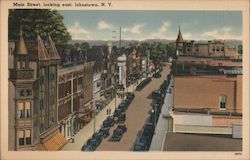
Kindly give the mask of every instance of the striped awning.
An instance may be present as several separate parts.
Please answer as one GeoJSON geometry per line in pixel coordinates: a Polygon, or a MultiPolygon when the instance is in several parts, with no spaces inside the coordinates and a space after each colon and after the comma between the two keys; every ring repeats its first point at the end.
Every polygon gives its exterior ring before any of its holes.
{"type": "Polygon", "coordinates": [[[53,151],[57,151],[61,149],[67,142],[63,135],[59,132],[57,133],[51,138],[43,143],[38,145],[38,149],[42,150],[53,151]]]}

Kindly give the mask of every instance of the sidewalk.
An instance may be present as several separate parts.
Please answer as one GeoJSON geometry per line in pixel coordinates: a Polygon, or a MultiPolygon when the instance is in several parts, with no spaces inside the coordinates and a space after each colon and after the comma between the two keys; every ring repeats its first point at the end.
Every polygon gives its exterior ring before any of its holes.
{"type": "MultiPolygon", "coordinates": [[[[94,131],[94,125],[95,127],[95,131],[98,131],[101,127],[103,122],[106,118],[108,116],[107,114],[107,110],[108,108],[111,109],[111,113],[113,113],[116,107],[115,106],[115,98],[107,105],[96,115],[95,120],[93,119],[77,133],[74,137],[74,143],[69,142],[60,150],[81,150],[81,148],[89,138],[93,135],[94,131]]],[[[122,98],[118,98],[118,96],[116,96],[116,106],[118,106],[122,100],[122,98]]],[[[133,92],[133,87],[134,89],[137,87],[132,85],[128,87],[128,92],[133,92]]]]}
{"type": "Polygon", "coordinates": [[[164,98],[164,103],[162,107],[161,114],[160,114],[158,122],[156,126],[155,133],[151,142],[150,149],[148,150],[153,151],[161,151],[163,146],[165,135],[168,130],[168,123],[169,119],[166,116],[168,115],[169,116],[171,112],[171,109],[168,107],[173,105],[173,88],[170,86],[173,84],[173,80],[171,77],[170,85],[169,85],[167,90],[169,90],[170,87],[172,91],[171,93],[166,93],[165,100],[164,98]]]}

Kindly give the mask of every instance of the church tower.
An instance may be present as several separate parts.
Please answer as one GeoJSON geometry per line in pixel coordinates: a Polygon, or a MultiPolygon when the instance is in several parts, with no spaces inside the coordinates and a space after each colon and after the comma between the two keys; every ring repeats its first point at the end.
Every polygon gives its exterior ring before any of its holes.
{"type": "Polygon", "coordinates": [[[178,55],[183,54],[184,50],[184,41],[181,33],[180,26],[179,27],[179,31],[178,36],[176,40],[176,54],[178,55]]]}

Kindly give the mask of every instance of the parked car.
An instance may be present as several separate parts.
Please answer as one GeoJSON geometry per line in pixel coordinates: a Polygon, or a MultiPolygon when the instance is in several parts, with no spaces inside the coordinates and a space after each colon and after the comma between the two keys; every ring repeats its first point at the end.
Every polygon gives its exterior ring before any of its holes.
{"type": "Polygon", "coordinates": [[[89,139],[87,142],[87,145],[91,146],[93,149],[94,151],[98,146],[99,145],[96,139],[91,139],[93,138],[89,139]]]}
{"type": "Polygon", "coordinates": [[[118,109],[119,109],[123,112],[125,112],[127,109],[128,105],[124,103],[120,103],[122,104],[119,104],[118,109]]]}
{"type": "Polygon", "coordinates": [[[134,145],[134,149],[132,150],[137,151],[146,151],[146,146],[142,143],[137,143],[134,145]]]}
{"type": "Polygon", "coordinates": [[[81,149],[81,151],[94,151],[94,148],[90,145],[84,145],[81,149]]]}
{"type": "Polygon", "coordinates": [[[126,119],[126,113],[125,112],[121,113],[118,117],[118,118],[116,122],[119,123],[124,123],[126,119]]]}
{"type": "Polygon", "coordinates": [[[139,142],[143,144],[145,147],[146,145],[146,150],[149,150],[150,145],[151,141],[150,137],[146,136],[141,136],[139,140],[139,142]]]}
{"type": "Polygon", "coordinates": [[[119,124],[117,127],[117,129],[121,129],[124,134],[127,130],[127,128],[125,124],[119,124]]]}
{"type": "Polygon", "coordinates": [[[103,138],[101,134],[98,132],[99,133],[95,133],[92,135],[92,139],[95,139],[96,140],[98,145],[100,144],[103,138]]]}
{"type": "Polygon", "coordinates": [[[135,95],[133,94],[135,93],[129,92],[127,94],[127,99],[133,100],[135,95]]]}
{"type": "Polygon", "coordinates": [[[102,127],[99,131],[99,132],[102,136],[104,138],[108,137],[110,135],[109,130],[109,128],[106,128],[102,127]]]}
{"type": "Polygon", "coordinates": [[[123,111],[125,110],[118,108],[116,108],[114,112],[114,116],[113,114],[114,117],[119,117],[119,115],[120,115],[125,112],[123,111]]]}
{"type": "Polygon", "coordinates": [[[109,128],[112,127],[115,123],[114,117],[113,116],[109,116],[103,121],[103,125],[101,125],[105,128],[109,128]]]}
{"type": "Polygon", "coordinates": [[[136,88],[137,91],[141,91],[147,84],[151,82],[151,78],[146,78],[148,79],[143,80],[136,88]]]}
{"type": "Polygon", "coordinates": [[[118,129],[115,129],[111,138],[112,141],[120,141],[123,135],[123,131],[122,130],[117,128],[118,129]]]}

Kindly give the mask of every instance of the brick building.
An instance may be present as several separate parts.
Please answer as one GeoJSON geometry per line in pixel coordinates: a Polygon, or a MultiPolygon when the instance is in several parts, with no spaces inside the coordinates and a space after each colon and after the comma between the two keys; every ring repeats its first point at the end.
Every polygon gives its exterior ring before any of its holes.
{"type": "MultiPolygon", "coordinates": [[[[190,129],[198,128],[199,125],[195,124],[200,120],[195,120],[199,115],[204,121],[207,116],[207,121],[202,124],[204,128],[197,129],[194,133],[203,133],[207,128],[215,126],[226,127],[233,127],[234,124],[242,124],[242,61],[241,56],[239,56],[237,47],[230,49],[223,40],[223,43],[215,41],[202,44],[195,44],[193,40],[191,43],[183,40],[180,29],[176,42],[176,46],[177,58],[172,62],[171,71],[174,77],[173,100],[174,104],[173,109],[174,128],[177,130],[178,127],[187,127],[183,131],[190,129]]],[[[219,133],[223,135],[223,132],[219,133]]]]}
{"type": "Polygon", "coordinates": [[[106,103],[107,103],[114,98],[115,93],[114,86],[116,85],[117,81],[117,59],[114,53],[113,48],[110,43],[109,45],[101,46],[92,46],[92,48],[87,51],[87,61],[95,61],[95,62],[97,66],[101,66],[102,70],[101,77],[101,82],[102,82],[100,94],[102,100],[106,101],[106,103]]]}

